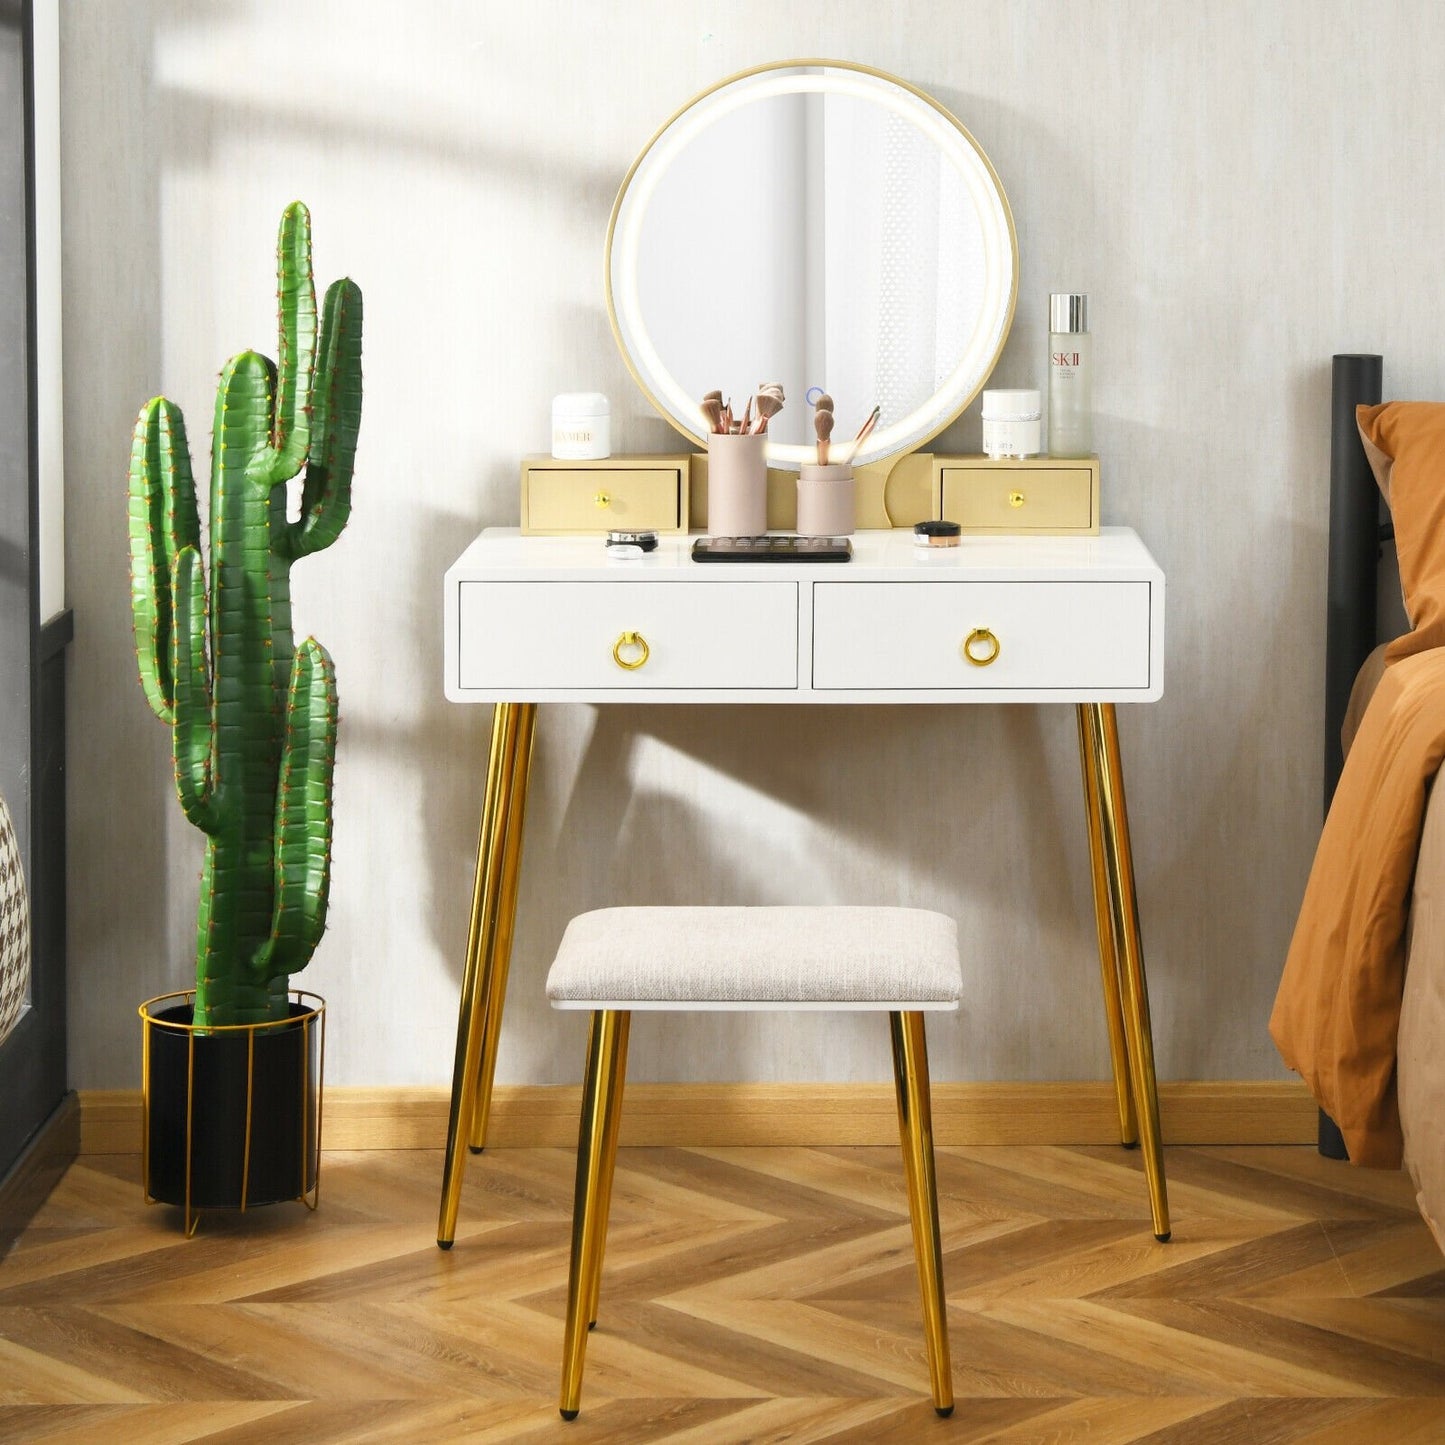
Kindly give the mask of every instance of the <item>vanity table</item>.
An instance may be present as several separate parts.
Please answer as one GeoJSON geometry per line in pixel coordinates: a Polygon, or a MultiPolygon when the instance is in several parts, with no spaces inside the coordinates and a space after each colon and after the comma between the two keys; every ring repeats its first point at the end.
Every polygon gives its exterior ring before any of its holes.
{"type": "MultiPolygon", "coordinates": [[[[891,528],[856,533],[850,562],[693,562],[685,521],[650,554],[625,560],[608,554],[599,535],[543,536],[496,528],[480,535],[446,573],[444,672],[448,700],[494,706],[461,1004],[438,1233],[442,1248],[454,1240],[466,1149],[484,1147],[514,926],[529,771],[539,703],[753,705],[1057,703],[1076,707],[1100,965],[1121,1143],[1141,1144],[1154,1236],[1170,1233],[1148,1005],[1115,706],[1158,699],[1163,683],[1164,575],[1131,529],[1099,526],[1099,463],[1091,460],[1050,463],[1000,492],[1007,505],[958,519],[983,532],[950,549],[915,547],[909,525],[930,514],[926,487],[911,516],[882,498],[876,512],[891,528]],[[1041,492],[1069,466],[1089,471],[1081,516],[1050,513],[1041,492]],[[1039,520],[1087,535],[1001,535],[1039,520]]],[[[849,63],[809,60],[761,66],[720,83],[667,119],[625,176],[608,227],[604,287],[615,339],[640,392],[698,452],[709,445],[698,399],[712,387],[741,389],[776,376],[789,402],[766,422],[771,516],[793,506],[790,473],[817,456],[808,398],[828,391],[848,432],[877,406],[877,425],[845,458],[856,468],[902,469],[972,401],[1000,360],[1017,302],[1018,252],[1012,215],[995,171],[971,135],[936,101],[900,79],[849,63]],[[746,185],[718,185],[747,156],[746,185]]],[[[931,502],[936,516],[958,506],[945,465],[931,502]]],[[[557,513],[582,533],[593,514],[584,505],[557,513]]]]}
{"type": "Polygon", "coordinates": [[[1100,961],[1121,1141],[1142,1144],[1154,1234],[1170,1234],[1153,1054],[1115,704],[1157,700],[1163,685],[1164,576],[1136,535],[1126,528],[1104,528],[1096,537],[968,538],[955,549],[922,549],[906,530],[858,533],[849,564],[751,563],[703,566],[690,560],[688,537],[662,537],[657,552],[636,560],[612,560],[598,538],[521,536],[511,528],[486,531],[465,550],[445,578],[445,690],[452,702],[495,704],[461,1006],[438,1238],[446,1246],[455,1235],[465,1149],[484,1147],[514,925],[530,759],[538,702],[762,704],[1073,703],[1077,710],[1100,961]]]}

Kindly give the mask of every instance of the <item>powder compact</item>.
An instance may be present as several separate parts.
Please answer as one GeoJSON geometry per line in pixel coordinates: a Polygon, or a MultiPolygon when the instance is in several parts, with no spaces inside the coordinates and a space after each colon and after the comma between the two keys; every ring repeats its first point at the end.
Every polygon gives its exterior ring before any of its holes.
{"type": "Polygon", "coordinates": [[[934,548],[948,548],[960,546],[961,528],[958,523],[944,520],[925,520],[915,524],[913,530],[914,535],[913,540],[915,546],[934,548]]]}
{"type": "Polygon", "coordinates": [[[613,558],[630,559],[640,558],[645,554],[657,550],[659,543],[658,531],[650,530],[611,530],[606,534],[605,543],[608,555],[613,558]]]}

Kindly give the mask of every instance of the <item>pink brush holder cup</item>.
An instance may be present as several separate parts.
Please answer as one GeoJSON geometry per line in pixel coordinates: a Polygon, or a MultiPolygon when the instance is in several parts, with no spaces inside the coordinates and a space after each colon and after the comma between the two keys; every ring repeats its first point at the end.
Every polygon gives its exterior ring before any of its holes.
{"type": "Polygon", "coordinates": [[[709,533],[716,536],[751,536],[764,534],[767,529],[766,437],[761,434],[711,434],[708,439],[708,481],[707,526],[709,533]]]}
{"type": "Polygon", "coordinates": [[[802,463],[798,480],[797,533],[806,536],[848,536],[855,531],[855,482],[850,465],[802,463]]]}

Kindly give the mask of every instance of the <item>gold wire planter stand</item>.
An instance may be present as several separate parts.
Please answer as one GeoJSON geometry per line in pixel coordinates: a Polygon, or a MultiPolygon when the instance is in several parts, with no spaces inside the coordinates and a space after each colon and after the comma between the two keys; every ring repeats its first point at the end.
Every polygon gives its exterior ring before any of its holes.
{"type": "Polygon", "coordinates": [[[141,1004],[143,1097],[142,1174],[146,1202],[182,1205],[186,1237],[194,1235],[203,1209],[246,1209],[297,1199],[313,1212],[318,1206],[325,1043],[325,999],[299,988],[288,993],[290,1015],[283,1020],[199,1028],[192,1023],[195,990],[160,995],[141,1004]]]}

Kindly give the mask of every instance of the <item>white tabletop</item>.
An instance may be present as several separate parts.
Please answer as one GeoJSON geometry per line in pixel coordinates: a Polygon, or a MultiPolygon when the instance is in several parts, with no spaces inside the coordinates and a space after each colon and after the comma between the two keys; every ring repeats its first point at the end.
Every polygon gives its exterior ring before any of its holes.
{"type": "Polygon", "coordinates": [[[932,577],[975,580],[1021,580],[1045,576],[1055,580],[1148,580],[1163,583],[1163,574],[1133,529],[1106,526],[1095,536],[966,536],[953,548],[926,548],[915,545],[911,528],[860,531],[851,538],[854,555],[850,563],[784,562],[699,564],[691,560],[690,549],[699,534],[661,536],[657,551],[632,560],[610,557],[601,536],[524,536],[515,528],[488,528],[471,543],[448,571],[448,582],[498,574],[542,575],[562,580],[597,580],[599,575],[640,580],[651,578],[719,583],[754,578],[801,580],[843,580],[866,570],[872,580],[925,580],[932,577]]]}

